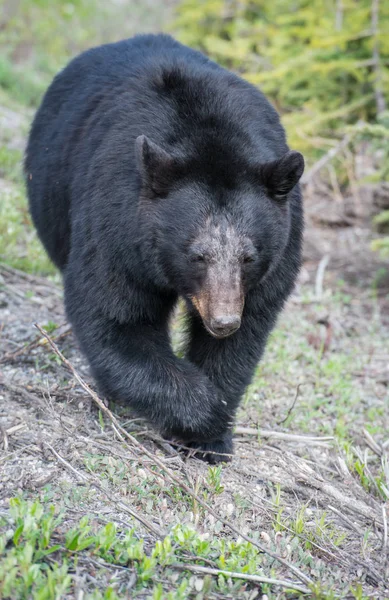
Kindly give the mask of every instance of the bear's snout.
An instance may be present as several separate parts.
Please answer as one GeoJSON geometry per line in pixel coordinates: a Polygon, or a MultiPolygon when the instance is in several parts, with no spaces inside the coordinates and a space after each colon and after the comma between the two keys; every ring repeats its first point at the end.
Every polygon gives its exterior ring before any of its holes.
{"type": "Polygon", "coordinates": [[[213,336],[217,338],[223,338],[233,334],[238,330],[241,324],[241,319],[240,315],[236,314],[237,315],[223,315],[215,317],[210,319],[208,329],[213,336]]]}
{"type": "Polygon", "coordinates": [[[225,281],[223,286],[220,285],[212,286],[208,283],[201,292],[191,298],[192,303],[199,314],[207,331],[215,338],[224,338],[229,336],[236,332],[240,327],[244,303],[244,296],[240,285],[237,289],[225,281]]]}

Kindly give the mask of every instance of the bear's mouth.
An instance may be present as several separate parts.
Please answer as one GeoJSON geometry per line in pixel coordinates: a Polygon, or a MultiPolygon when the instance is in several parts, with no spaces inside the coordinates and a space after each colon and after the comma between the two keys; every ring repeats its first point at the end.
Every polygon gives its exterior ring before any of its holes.
{"type": "Polygon", "coordinates": [[[234,334],[239,328],[240,326],[240,322],[237,326],[220,329],[213,329],[207,322],[203,320],[203,323],[206,329],[212,336],[213,337],[217,339],[223,339],[228,337],[234,334]]]}
{"type": "Polygon", "coordinates": [[[236,317],[234,320],[230,319],[228,325],[224,324],[224,325],[220,324],[216,325],[211,323],[207,320],[203,319],[204,327],[212,336],[218,340],[222,340],[222,339],[234,334],[239,329],[240,325],[240,318],[236,317]]]}

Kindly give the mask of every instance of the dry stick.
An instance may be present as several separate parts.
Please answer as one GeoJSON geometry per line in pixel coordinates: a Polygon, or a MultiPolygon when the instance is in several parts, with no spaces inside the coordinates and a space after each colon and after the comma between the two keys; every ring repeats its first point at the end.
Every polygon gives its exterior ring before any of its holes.
{"type": "Polygon", "coordinates": [[[26,428],[28,424],[24,423],[20,423],[20,424],[14,426],[9,428],[10,429],[5,430],[7,435],[9,436],[16,432],[26,428]]]}
{"type": "Polygon", "coordinates": [[[335,25],[335,31],[339,31],[342,29],[343,19],[343,5],[342,0],[337,0],[336,3],[335,25]]]}
{"type": "Polygon", "coordinates": [[[111,501],[113,500],[118,507],[125,512],[129,513],[133,517],[141,523],[156,536],[163,539],[166,535],[166,533],[161,531],[133,509],[121,501],[113,499],[112,497],[98,482],[77,470],[61,456],[56,451],[48,442],[44,442],[44,444],[57,458],[67,469],[86,482],[93,485],[108,497],[111,501]]]}
{"type": "MultiPolygon", "coordinates": [[[[9,447],[9,444],[8,439],[7,430],[0,426],[0,433],[3,439],[2,440],[4,448],[4,452],[7,452],[9,447]]],[[[1,437],[0,439],[1,441],[1,437]]]]}
{"type": "Polygon", "coordinates": [[[281,425],[286,422],[294,408],[299,395],[301,385],[303,384],[301,383],[300,382],[297,386],[295,396],[292,404],[288,410],[286,415],[285,418],[278,422],[277,421],[277,425],[281,425]]]}
{"type": "Polygon", "coordinates": [[[388,543],[388,529],[386,511],[386,506],[384,503],[382,506],[383,527],[383,551],[385,554],[388,543]]]}
{"type": "Polygon", "coordinates": [[[363,433],[367,444],[375,454],[379,457],[381,457],[383,453],[382,449],[379,445],[373,438],[369,432],[365,429],[363,429],[363,433]]]}
{"type": "Polygon", "coordinates": [[[336,146],[332,148],[313,165],[310,170],[305,173],[301,179],[302,186],[308,184],[319,171],[350,143],[351,137],[350,135],[346,135],[336,146]]]}
{"type": "Polygon", "coordinates": [[[345,515],[339,510],[334,507],[330,505],[328,505],[328,509],[332,512],[339,516],[345,523],[347,523],[350,528],[363,537],[364,533],[362,530],[345,515]]]}
{"type": "Polygon", "coordinates": [[[376,105],[377,115],[379,115],[386,110],[386,105],[382,83],[382,70],[380,62],[379,45],[379,0],[373,0],[371,7],[371,24],[373,40],[374,40],[373,47],[373,58],[375,79],[374,84],[374,90],[376,105]]]}
{"type": "Polygon", "coordinates": [[[275,579],[254,575],[246,574],[238,572],[233,572],[195,565],[189,565],[173,564],[170,568],[186,571],[190,571],[194,573],[203,573],[217,576],[219,575],[223,575],[227,577],[242,579],[257,583],[265,583],[295,590],[303,593],[310,594],[311,592],[308,588],[298,585],[292,581],[275,579]]]}
{"type": "MultiPolygon", "coordinates": [[[[60,351],[47,333],[37,324],[34,325],[48,341],[53,350],[67,367],[84,390],[91,396],[102,412],[106,414],[123,436],[150,458],[165,472],[169,479],[178,485],[201,506],[219,521],[237,535],[259,549],[262,553],[266,554],[281,564],[288,569],[294,572],[299,579],[306,584],[311,585],[315,583],[298,568],[291,564],[275,553],[267,549],[260,544],[243,533],[231,523],[219,515],[205,502],[182,481],[171,472],[162,461],[146,448],[135,438],[124,429],[120,424],[117,419],[97,395],[82,378],[73,366],[64,356],[60,351]]],[[[127,444],[128,448],[133,452],[132,448],[127,444]]]]}
{"type": "Polygon", "coordinates": [[[307,486],[309,486],[322,492],[327,496],[329,496],[336,501],[342,506],[346,507],[350,510],[364,516],[366,519],[375,521],[381,529],[382,528],[382,524],[372,512],[374,509],[370,506],[360,501],[345,495],[344,493],[325,481],[324,482],[317,479],[314,479],[304,473],[300,473],[299,476],[300,482],[307,486]]]}
{"type": "Polygon", "coordinates": [[[254,428],[237,426],[235,429],[235,433],[245,435],[253,435],[262,437],[268,439],[272,438],[287,441],[297,442],[301,442],[314,445],[316,444],[321,445],[329,445],[326,443],[334,440],[333,436],[320,437],[312,436],[306,436],[275,431],[271,430],[259,429],[254,428]]]}
{"type": "Polygon", "coordinates": [[[321,300],[323,293],[323,283],[325,271],[329,263],[330,257],[328,254],[323,256],[319,263],[317,271],[316,279],[315,284],[315,293],[316,299],[321,300]]]}

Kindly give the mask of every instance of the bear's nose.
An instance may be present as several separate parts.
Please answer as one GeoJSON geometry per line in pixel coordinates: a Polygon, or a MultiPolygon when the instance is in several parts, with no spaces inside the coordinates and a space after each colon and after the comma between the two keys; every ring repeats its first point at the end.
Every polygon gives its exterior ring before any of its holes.
{"type": "Polygon", "coordinates": [[[225,337],[232,334],[239,328],[241,323],[241,319],[239,315],[225,315],[210,319],[210,327],[213,334],[217,337],[225,337]]]}

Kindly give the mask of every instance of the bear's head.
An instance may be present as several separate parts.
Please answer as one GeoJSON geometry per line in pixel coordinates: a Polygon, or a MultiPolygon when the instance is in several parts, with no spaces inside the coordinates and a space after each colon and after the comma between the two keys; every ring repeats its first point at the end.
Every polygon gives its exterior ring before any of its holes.
{"type": "Polygon", "coordinates": [[[217,160],[200,161],[170,154],[144,136],[139,136],[136,141],[137,160],[142,180],[142,189],[139,208],[152,226],[153,243],[159,265],[167,282],[197,310],[208,332],[216,338],[224,338],[234,333],[240,327],[246,294],[265,280],[283,256],[291,234],[291,197],[304,169],[304,161],[301,153],[290,151],[277,160],[255,165],[219,156],[217,160]]]}

